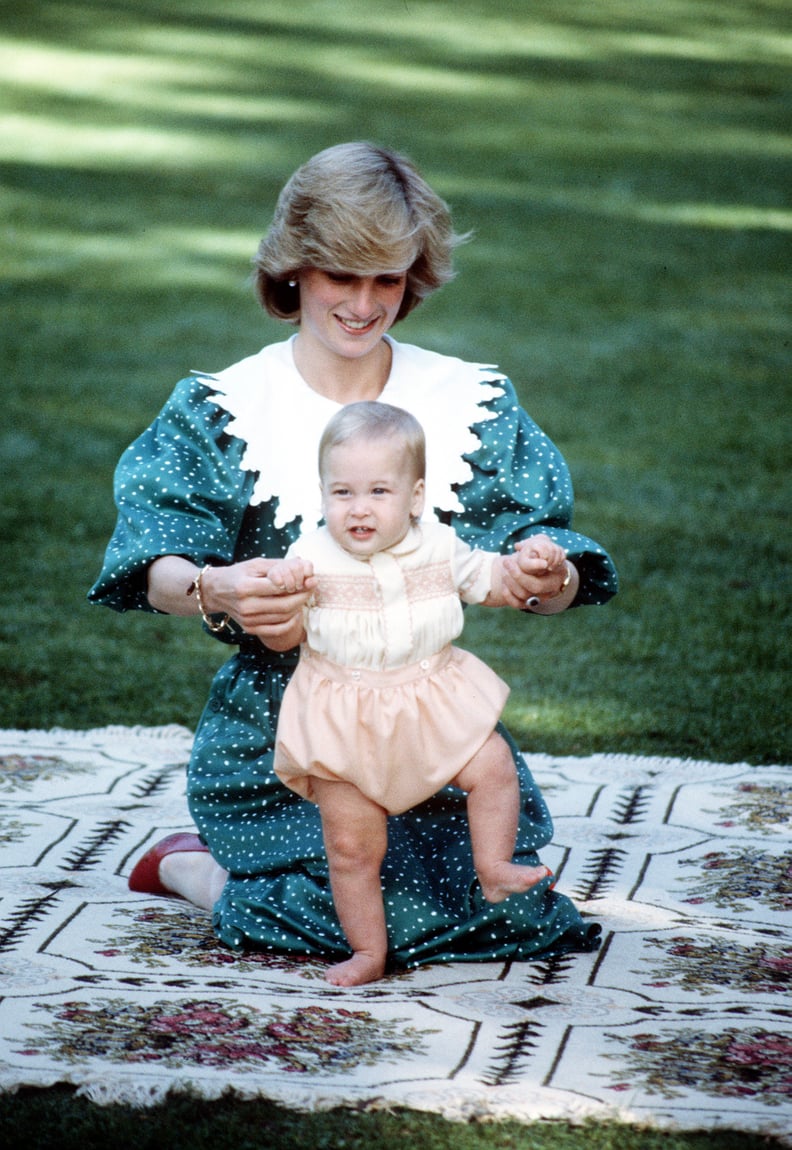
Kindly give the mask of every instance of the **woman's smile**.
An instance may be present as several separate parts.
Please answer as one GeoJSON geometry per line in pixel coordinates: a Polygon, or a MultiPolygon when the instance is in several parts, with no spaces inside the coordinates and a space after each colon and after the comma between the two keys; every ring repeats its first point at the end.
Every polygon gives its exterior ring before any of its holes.
{"type": "Polygon", "coordinates": [[[395,321],[401,305],[406,285],[406,275],[401,273],[361,276],[339,272],[330,272],[317,269],[306,269],[299,274],[301,317],[298,339],[305,349],[328,352],[345,357],[365,355],[373,350],[395,321]]]}
{"type": "Polygon", "coordinates": [[[378,322],[378,317],[374,317],[364,320],[356,320],[336,314],[336,318],[342,327],[354,335],[360,335],[368,333],[378,322]]]}

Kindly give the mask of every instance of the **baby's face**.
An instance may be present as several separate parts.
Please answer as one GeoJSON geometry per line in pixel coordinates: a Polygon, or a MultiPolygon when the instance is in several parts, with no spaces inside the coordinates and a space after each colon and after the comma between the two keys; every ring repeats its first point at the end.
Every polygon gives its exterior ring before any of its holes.
{"type": "Polygon", "coordinates": [[[420,516],[424,502],[424,481],[413,477],[412,470],[406,463],[403,449],[397,439],[384,438],[371,440],[356,440],[337,445],[327,452],[322,480],[322,499],[325,521],[332,537],[345,550],[357,557],[364,558],[399,543],[406,535],[412,519],[420,516]]]}

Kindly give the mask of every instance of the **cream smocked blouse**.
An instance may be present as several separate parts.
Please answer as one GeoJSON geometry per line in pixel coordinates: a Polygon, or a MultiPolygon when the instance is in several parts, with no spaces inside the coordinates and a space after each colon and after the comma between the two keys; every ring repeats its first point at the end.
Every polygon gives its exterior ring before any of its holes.
{"type": "Polygon", "coordinates": [[[462,603],[482,603],[490,590],[495,554],[467,546],[451,528],[436,522],[423,522],[412,527],[404,539],[393,547],[363,559],[353,556],[337,545],[325,527],[302,536],[290,549],[288,555],[310,560],[319,579],[317,590],[305,611],[306,641],[311,649],[339,664],[373,670],[387,670],[423,661],[453,641],[463,631],[462,603]]]}

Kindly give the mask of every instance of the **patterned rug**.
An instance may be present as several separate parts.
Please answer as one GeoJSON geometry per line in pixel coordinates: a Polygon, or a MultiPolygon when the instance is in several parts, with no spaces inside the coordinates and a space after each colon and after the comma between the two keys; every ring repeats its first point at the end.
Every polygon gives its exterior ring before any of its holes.
{"type": "Polygon", "coordinates": [[[604,927],[601,951],[543,962],[435,965],[350,991],[329,987],[320,962],[229,953],[214,941],[207,916],[177,900],[129,894],[125,877],[144,847],[163,833],[190,827],[183,792],[190,732],[170,728],[0,733],[0,1089],[70,1083],[97,1103],[154,1104],[171,1091],[265,1097],[301,1109],[401,1106],[437,1112],[449,1118],[612,1119],[684,1129],[737,1129],[792,1137],[792,914],[792,862],[788,832],[792,803],[789,769],[630,757],[527,758],[555,816],[555,842],[542,853],[564,891],[604,927]]]}

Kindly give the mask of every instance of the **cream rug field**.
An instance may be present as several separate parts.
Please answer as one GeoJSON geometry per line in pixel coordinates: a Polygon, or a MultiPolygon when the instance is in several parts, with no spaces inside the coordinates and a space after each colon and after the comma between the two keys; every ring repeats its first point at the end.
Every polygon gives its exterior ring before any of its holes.
{"type": "Polygon", "coordinates": [[[298,1108],[407,1106],[452,1118],[611,1119],[686,1129],[737,1129],[792,1137],[792,865],[789,833],[792,796],[790,769],[635,757],[527,758],[555,817],[555,842],[542,853],[563,891],[604,928],[600,952],[542,962],[434,965],[351,991],[329,987],[320,962],[230,953],[215,942],[206,916],[176,900],[129,894],[125,879],[142,849],[164,833],[190,827],[183,793],[190,732],[175,728],[0,733],[0,1089],[69,1083],[98,1103],[154,1104],[171,1091],[265,1097],[298,1108]]]}

